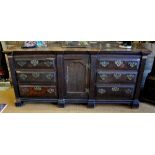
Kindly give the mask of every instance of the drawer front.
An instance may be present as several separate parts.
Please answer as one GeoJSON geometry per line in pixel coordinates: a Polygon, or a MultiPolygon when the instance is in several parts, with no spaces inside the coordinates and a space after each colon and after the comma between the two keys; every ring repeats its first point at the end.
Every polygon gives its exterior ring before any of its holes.
{"type": "Polygon", "coordinates": [[[135,83],[137,78],[137,72],[124,72],[126,71],[122,72],[106,72],[102,70],[98,71],[97,72],[97,82],[104,83],[135,83]]]}
{"type": "Polygon", "coordinates": [[[117,99],[132,99],[133,97],[134,91],[134,87],[132,86],[116,86],[112,85],[114,86],[97,86],[97,99],[106,99],[110,100],[117,99]]]}
{"type": "Polygon", "coordinates": [[[53,56],[49,55],[50,56],[46,55],[30,55],[26,56],[16,56],[14,57],[15,63],[16,68],[18,69],[22,69],[26,68],[27,69],[55,69],[55,56],[51,55],[53,56]]]}
{"type": "Polygon", "coordinates": [[[34,72],[30,71],[16,71],[19,84],[20,83],[56,83],[56,73],[54,72],[47,72],[33,71],[34,72]]]}
{"type": "Polygon", "coordinates": [[[97,59],[97,68],[103,69],[106,70],[138,70],[140,61],[140,58],[139,57],[131,58],[121,56],[113,57],[115,56],[108,57],[110,56],[101,56],[101,57],[97,59]]]}
{"type": "Polygon", "coordinates": [[[34,97],[43,98],[47,97],[52,98],[56,98],[57,96],[57,91],[55,86],[35,85],[19,85],[19,90],[21,98],[22,97],[30,97],[34,98],[32,97],[36,98],[34,97]]]}

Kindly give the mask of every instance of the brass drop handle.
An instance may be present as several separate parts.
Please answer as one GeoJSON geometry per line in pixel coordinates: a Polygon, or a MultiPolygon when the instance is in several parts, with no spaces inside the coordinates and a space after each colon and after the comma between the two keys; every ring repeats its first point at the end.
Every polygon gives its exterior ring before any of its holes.
{"type": "Polygon", "coordinates": [[[21,67],[25,66],[26,65],[26,61],[23,61],[21,60],[16,63],[21,67]]]}
{"type": "Polygon", "coordinates": [[[128,62],[128,65],[132,68],[136,67],[137,66],[137,62],[135,62],[131,61],[133,62],[128,62]]]}
{"type": "Polygon", "coordinates": [[[104,80],[108,77],[106,73],[105,75],[105,73],[100,71],[101,72],[98,72],[99,75],[102,80],[104,80]]]}
{"type": "Polygon", "coordinates": [[[114,77],[117,79],[121,78],[122,74],[120,73],[114,73],[114,77]]]}
{"type": "Polygon", "coordinates": [[[34,78],[38,78],[40,75],[41,74],[37,72],[33,72],[35,73],[32,73],[32,75],[34,78]]]}
{"type": "Polygon", "coordinates": [[[25,80],[26,80],[28,76],[25,74],[20,74],[19,77],[20,79],[25,80]]]}
{"type": "Polygon", "coordinates": [[[43,89],[39,86],[35,86],[34,89],[36,91],[41,91],[43,89]]]}
{"type": "Polygon", "coordinates": [[[101,94],[105,94],[106,92],[106,90],[102,88],[100,88],[99,90],[98,88],[98,93],[101,94]]]}
{"type": "Polygon", "coordinates": [[[23,93],[28,93],[29,91],[30,90],[26,87],[24,87],[21,89],[23,93]]]}
{"type": "Polygon", "coordinates": [[[132,81],[131,80],[135,77],[134,76],[133,74],[128,74],[127,76],[128,80],[132,81]]]}
{"type": "Polygon", "coordinates": [[[112,87],[112,91],[114,92],[118,92],[119,90],[119,88],[117,87],[112,87]]]}
{"type": "Polygon", "coordinates": [[[29,62],[34,66],[37,66],[39,62],[37,59],[34,59],[29,62]]]}
{"type": "Polygon", "coordinates": [[[48,67],[49,67],[54,64],[54,59],[50,59],[50,57],[48,60],[43,63],[48,67]]]}
{"type": "Polygon", "coordinates": [[[116,66],[119,67],[123,64],[123,61],[119,60],[116,60],[115,63],[116,66]]]}
{"type": "Polygon", "coordinates": [[[52,80],[54,76],[54,73],[50,73],[46,75],[46,78],[50,80],[52,80]]]}
{"type": "Polygon", "coordinates": [[[52,88],[48,88],[50,89],[47,89],[47,92],[51,94],[55,92],[56,91],[52,88]]]}
{"type": "Polygon", "coordinates": [[[129,88],[125,90],[126,94],[131,94],[132,93],[132,89],[129,88]]]}
{"type": "Polygon", "coordinates": [[[109,62],[107,61],[100,61],[100,65],[103,67],[107,67],[109,64],[109,62]]]}

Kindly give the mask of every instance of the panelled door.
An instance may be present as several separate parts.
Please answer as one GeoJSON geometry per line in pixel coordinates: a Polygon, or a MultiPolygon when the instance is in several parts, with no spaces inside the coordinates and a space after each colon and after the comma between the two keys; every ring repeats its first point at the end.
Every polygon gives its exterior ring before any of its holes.
{"type": "Polygon", "coordinates": [[[89,55],[82,55],[76,54],[72,55],[70,54],[66,54],[68,55],[64,55],[64,77],[65,83],[64,96],[66,99],[86,99],[88,98],[89,90],[89,55]]]}

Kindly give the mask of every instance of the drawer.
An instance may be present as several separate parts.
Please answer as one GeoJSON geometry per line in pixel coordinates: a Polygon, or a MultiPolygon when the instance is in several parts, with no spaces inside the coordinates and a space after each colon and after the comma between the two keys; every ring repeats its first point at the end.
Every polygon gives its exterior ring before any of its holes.
{"type": "Polygon", "coordinates": [[[127,86],[114,85],[110,86],[97,86],[96,90],[97,94],[97,96],[96,94],[97,99],[105,99],[112,100],[117,99],[115,100],[121,99],[119,100],[124,99],[133,99],[134,90],[134,86],[127,86]]]}
{"type": "Polygon", "coordinates": [[[103,69],[106,70],[138,70],[140,62],[140,58],[138,57],[134,57],[133,55],[133,58],[125,56],[111,56],[107,55],[109,56],[101,56],[98,58],[97,59],[97,68],[103,69]]]}
{"type": "Polygon", "coordinates": [[[56,83],[56,74],[53,70],[53,72],[49,71],[34,71],[28,70],[30,71],[16,71],[17,77],[19,83],[56,83]]]}
{"type": "Polygon", "coordinates": [[[32,97],[36,98],[34,97],[43,98],[47,97],[51,98],[55,98],[57,97],[57,93],[56,86],[52,86],[40,85],[19,85],[19,92],[21,97],[30,97],[34,98],[32,97]]]}
{"type": "Polygon", "coordinates": [[[119,71],[112,71],[114,72],[110,71],[108,72],[107,70],[107,72],[103,70],[98,70],[97,73],[97,82],[102,83],[135,83],[137,78],[137,72],[133,72],[119,71]]]}
{"type": "Polygon", "coordinates": [[[53,55],[21,55],[23,56],[19,55],[21,56],[14,56],[15,66],[18,69],[25,69],[23,68],[30,69],[55,69],[55,56],[53,55]]]}

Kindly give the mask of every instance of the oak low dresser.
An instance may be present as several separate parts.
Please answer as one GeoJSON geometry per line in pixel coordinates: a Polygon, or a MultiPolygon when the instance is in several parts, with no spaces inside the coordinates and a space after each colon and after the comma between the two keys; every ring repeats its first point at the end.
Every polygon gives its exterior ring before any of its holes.
{"type": "Polygon", "coordinates": [[[150,51],[146,49],[134,49],[106,48],[101,45],[83,48],[69,48],[61,46],[58,44],[54,44],[45,48],[24,49],[19,46],[9,46],[4,51],[7,55],[9,63],[16,100],[15,105],[18,106],[22,106],[26,102],[56,103],[58,106],[63,107],[68,103],[79,104],[85,104],[89,107],[93,107],[97,104],[126,104],[132,107],[139,107],[139,99],[140,88],[146,59],[150,51]]]}

